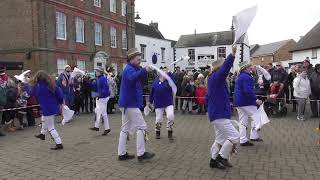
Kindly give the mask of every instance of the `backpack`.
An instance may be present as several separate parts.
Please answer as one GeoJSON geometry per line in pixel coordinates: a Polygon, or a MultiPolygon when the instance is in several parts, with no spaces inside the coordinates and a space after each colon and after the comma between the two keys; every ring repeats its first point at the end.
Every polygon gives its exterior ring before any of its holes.
{"type": "Polygon", "coordinates": [[[7,101],[7,89],[2,87],[0,87],[0,107],[4,107],[6,105],[7,101]]]}

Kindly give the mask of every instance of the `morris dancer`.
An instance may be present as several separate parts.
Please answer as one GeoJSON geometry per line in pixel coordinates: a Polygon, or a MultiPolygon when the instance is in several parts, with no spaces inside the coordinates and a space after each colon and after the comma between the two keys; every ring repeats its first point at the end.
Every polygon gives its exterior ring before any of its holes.
{"type": "Polygon", "coordinates": [[[234,62],[236,51],[236,46],[233,46],[232,50],[232,54],[228,55],[228,56],[224,62],[222,60],[218,60],[213,63],[212,74],[208,78],[208,93],[207,97],[208,105],[208,115],[210,121],[214,127],[215,131],[215,141],[211,148],[211,154],[210,167],[213,168],[224,169],[227,167],[233,167],[228,160],[231,153],[235,150],[235,146],[239,143],[239,134],[231,122],[231,108],[230,104],[228,88],[226,80],[234,62]]]}
{"type": "Polygon", "coordinates": [[[125,68],[123,72],[121,83],[120,91],[119,106],[122,113],[122,125],[119,139],[118,152],[118,158],[120,161],[132,159],[134,158],[134,155],[129,155],[126,148],[127,140],[129,133],[132,134],[137,133],[137,139],[136,143],[138,160],[140,161],[153,158],[155,155],[154,153],[150,153],[145,151],[145,143],[147,132],[147,125],[143,118],[142,114],[140,110],[143,106],[143,102],[142,85],[141,80],[147,77],[147,71],[151,70],[149,67],[145,68],[140,68],[141,58],[141,53],[135,48],[133,48],[128,51],[128,63],[125,68]]]}
{"type": "Polygon", "coordinates": [[[152,87],[151,96],[150,94],[149,104],[154,104],[156,116],[156,130],[155,128],[156,134],[156,139],[160,139],[160,135],[164,112],[166,112],[167,117],[168,121],[167,120],[168,139],[173,140],[174,111],[173,100],[173,92],[168,82],[164,77],[159,74],[159,78],[154,81],[152,87]]]}
{"type": "Polygon", "coordinates": [[[254,68],[249,62],[245,61],[240,64],[240,73],[236,81],[235,85],[234,100],[234,104],[237,109],[239,115],[239,119],[240,125],[239,124],[240,138],[240,146],[253,146],[253,144],[248,140],[246,132],[249,124],[248,122],[249,116],[252,120],[251,125],[251,130],[250,141],[263,141],[259,137],[257,128],[255,130],[255,124],[257,121],[258,116],[255,115],[258,111],[257,104],[259,107],[262,103],[262,100],[257,100],[254,87],[255,85],[255,81],[252,75],[254,68]]]}
{"type": "Polygon", "coordinates": [[[41,133],[35,136],[35,137],[45,141],[45,134],[49,131],[50,135],[56,144],[56,146],[50,149],[54,150],[58,150],[63,149],[62,141],[56,129],[55,128],[54,123],[55,115],[59,113],[62,109],[61,105],[63,104],[63,94],[61,89],[55,85],[55,81],[49,75],[43,71],[38,71],[31,81],[31,85],[30,94],[36,97],[42,111],[42,118],[41,116],[42,126],[41,133]]]}
{"type": "Polygon", "coordinates": [[[104,75],[104,70],[100,67],[99,66],[96,70],[97,81],[92,85],[95,86],[96,86],[97,92],[98,94],[96,102],[96,118],[95,125],[93,128],[89,128],[94,131],[99,131],[100,121],[102,117],[104,121],[104,132],[102,135],[104,136],[111,132],[109,124],[109,120],[107,114],[107,104],[109,99],[110,93],[107,79],[104,75]]]}

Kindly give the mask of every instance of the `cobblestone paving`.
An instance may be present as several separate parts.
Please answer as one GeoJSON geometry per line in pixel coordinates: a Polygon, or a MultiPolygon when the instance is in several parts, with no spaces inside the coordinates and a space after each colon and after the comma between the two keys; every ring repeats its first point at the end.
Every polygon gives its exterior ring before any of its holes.
{"type": "MultiPolygon", "coordinates": [[[[302,122],[298,122],[291,113],[287,118],[271,118],[271,123],[265,126],[261,132],[264,142],[255,143],[254,147],[240,147],[237,155],[232,157],[231,161],[234,167],[223,171],[209,168],[209,151],[214,139],[213,129],[205,116],[195,115],[181,115],[177,112],[174,136],[175,140],[171,142],[166,138],[167,134],[165,128],[162,129],[162,137],[159,141],[154,138],[154,113],[146,118],[149,126],[150,140],[147,144],[147,150],[156,153],[156,157],[148,162],[139,163],[136,159],[125,162],[117,162],[117,147],[121,118],[119,114],[109,115],[112,132],[107,136],[101,136],[102,132],[93,132],[87,129],[93,125],[93,115],[85,115],[77,116],[73,122],[63,127],[58,125],[58,131],[62,138],[65,149],[61,151],[52,151],[48,149],[54,145],[48,135],[45,141],[41,141],[33,137],[41,128],[27,128],[23,131],[8,134],[0,139],[0,179],[7,179],[11,180],[18,179],[33,179],[37,180],[44,179],[80,179],[89,180],[108,179],[112,180],[125,179],[132,179],[136,180],[145,179],[179,179],[183,180],[190,179],[212,179],[259,180],[272,179],[293,180],[297,179],[306,180],[317,180],[320,176],[320,147],[315,144],[318,136],[314,131],[318,124],[318,119],[302,122]]],[[[129,153],[136,153],[134,138],[127,143],[129,153]]]]}

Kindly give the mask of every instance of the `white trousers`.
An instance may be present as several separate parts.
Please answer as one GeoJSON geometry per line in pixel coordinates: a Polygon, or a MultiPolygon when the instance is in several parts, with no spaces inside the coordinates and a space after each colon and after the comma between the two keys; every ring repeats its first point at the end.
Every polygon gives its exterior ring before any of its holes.
{"type": "Polygon", "coordinates": [[[51,116],[42,116],[41,119],[42,123],[41,134],[45,134],[44,135],[49,131],[49,133],[56,144],[62,144],[61,138],[60,137],[56,129],[55,130],[54,122],[55,116],[53,115],[51,116]]]}
{"type": "Polygon", "coordinates": [[[237,109],[239,117],[239,122],[240,122],[239,126],[240,138],[240,143],[244,143],[248,141],[247,133],[247,129],[249,125],[249,121],[248,123],[249,117],[252,119],[251,124],[251,128],[250,139],[258,139],[259,137],[258,131],[255,128],[255,122],[257,121],[256,118],[258,116],[254,116],[254,114],[256,114],[258,110],[256,106],[246,106],[242,107],[237,107],[237,109]]]}
{"type": "Polygon", "coordinates": [[[95,127],[98,128],[99,128],[100,124],[101,117],[103,118],[104,124],[104,129],[106,130],[110,129],[108,116],[107,115],[107,102],[108,104],[109,97],[105,98],[101,98],[96,100],[96,116],[95,127]]]}
{"type": "Polygon", "coordinates": [[[122,125],[119,139],[118,150],[118,154],[119,156],[123,155],[127,153],[126,146],[127,142],[127,138],[129,134],[133,135],[136,131],[137,133],[136,144],[137,152],[137,156],[140,156],[144,154],[145,150],[145,140],[147,125],[143,118],[142,114],[139,108],[121,108],[122,116],[122,125]]]}
{"type": "MultiPolygon", "coordinates": [[[[167,130],[172,130],[172,128],[174,120],[174,107],[175,106],[171,105],[169,106],[168,106],[164,108],[157,108],[155,109],[156,117],[156,124],[161,123],[162,123],[162,122],[164,118],[163,119],[164,112],[166,112],[167,120],[167,130]]],[[[156,130],[157,132],[157,129],[156,130]]]]}
{"type": "Polygon", "coordinates": [[[213,124],[215,131],[215,141],[213,144],[211,148],[211,157],[212,159],[216,159],[219,154],[223,159],[228,159],[235,145],[236,146],[239,142],[239,133],[233,125],[229,119],[218,119],[211,122],[213,124]]]}

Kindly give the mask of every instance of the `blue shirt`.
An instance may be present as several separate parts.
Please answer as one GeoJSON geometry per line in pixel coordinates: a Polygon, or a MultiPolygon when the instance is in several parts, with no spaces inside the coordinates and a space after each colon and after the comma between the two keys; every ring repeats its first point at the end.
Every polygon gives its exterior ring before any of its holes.
{"type": "Polygon", "coordinates": [[[255,106],[256,104],[256,100],[257,100],[254,87],[255,85],[255,81],[253,77],[249,73],[242,71],[238,77],[235,83],[234,100],[234,104],[236,107],[251,106],[255,106]]]}
{"type": "Polygon", "coordinates": [[[119,106],[119,107],[126,108],[142,108],[143,106],[143,97],[142,80],[147,77],[147,73],[146,69],[140,67],[136,67],[131,64],[127,64],[123,72],[122,77],[120,89],[119,106]]]}
{"type": "Polygon", "coordinates": [[[63,104],[63,94],[61,88],[57,87],[56,85],[55,90],[53,93],[48,87],[48,85],[46,82],[40,81],[35,86],[28,90],[30,91],[31,96],[35,96],[40,106],[43,116],[50,116],[58,114],[60,110],[60,105],[63,104]]]}
{"type": "Polygon", "coordinates": [[[100,76],[99,76],[96,82],[98,97],[99,98],[106,98],[110,96],[110,94],[108,82],[107,78],[103,75],[102,75],[100,76]]]}
{"type": "Polygon", "coordinates": [[[219,69],[211,74],[208,78],[208,92],[207,97],[208,109],[209,121],[213,121],[217,119],[230,119],[231,117],[231,110],[229,96],[228,86],[226,80],[231,69],[233,65],[235,57],[231,54],[226,58],[226,59],[219,69]]]}
{"type": "Polygon", "coordinates": [[[70,75],[69,75],[65,72],[63,73],[61,73],[58,78],[56,82],[57,82],[58,87],[60,87],[63,93],[63,94],[67,95],[71,93],[71,91],[72,87],[71,89],[69,82],[70,84],[70,75]],[[66,81],[66,85],[65,87],[62,83],[62,81],[66,81]]]}
{"type": "Polygon", "coordinates": [[[155,108],[164,108],[168,106],[173,105],[173,94],[172,89],[169,85],[168,81],[166,80],[162,82],[158,79],[157,79],[153,82],[152,87],[152,89],[149,101],[152,105],[154,103],[155,108]]]}

